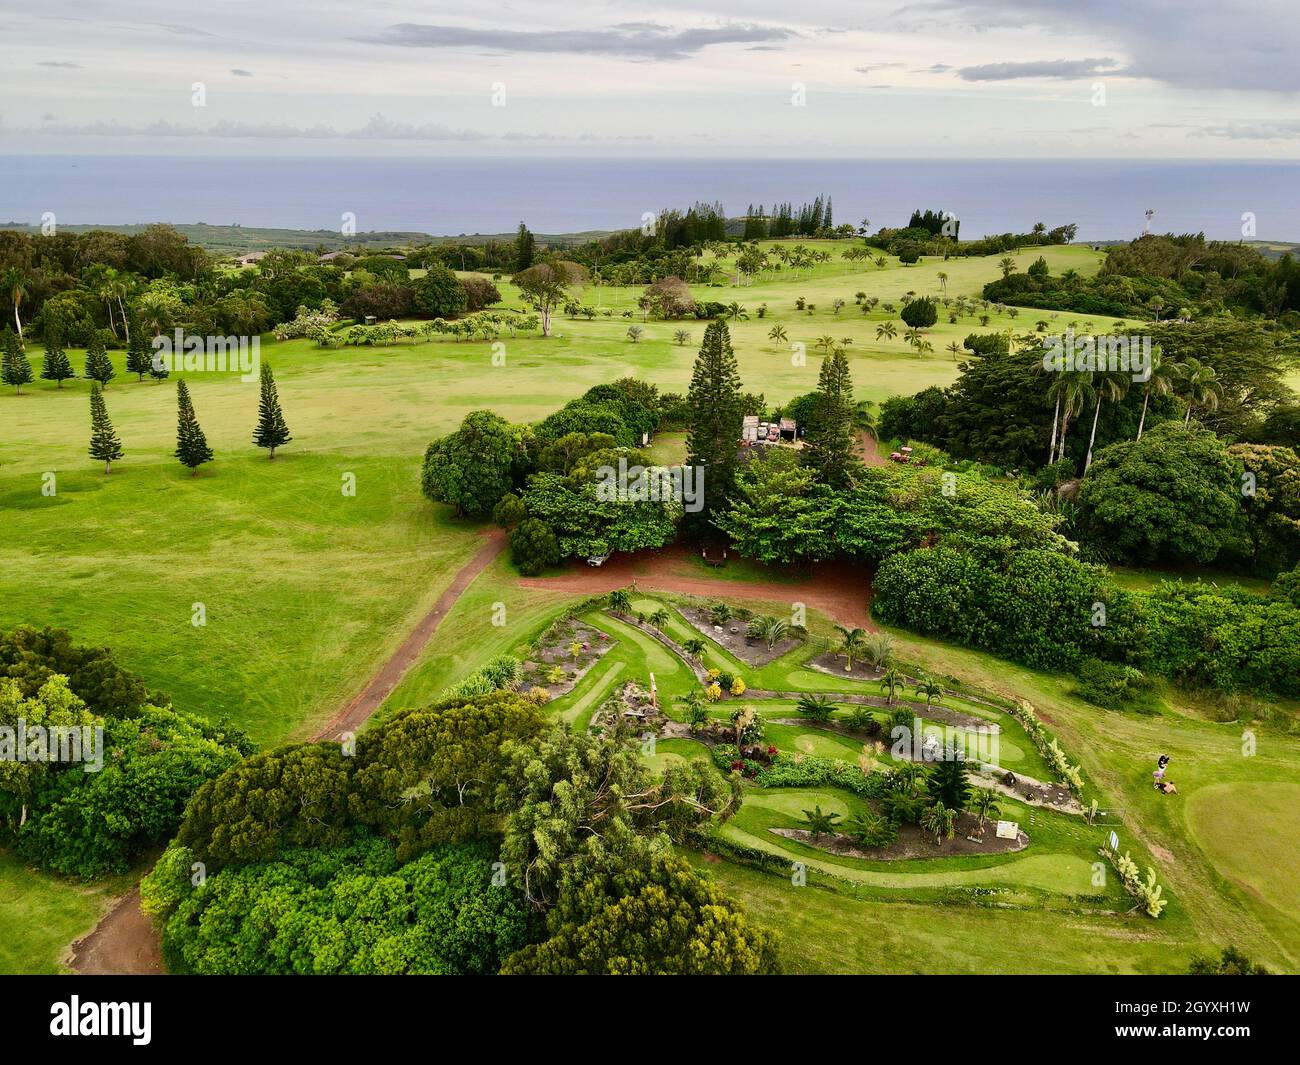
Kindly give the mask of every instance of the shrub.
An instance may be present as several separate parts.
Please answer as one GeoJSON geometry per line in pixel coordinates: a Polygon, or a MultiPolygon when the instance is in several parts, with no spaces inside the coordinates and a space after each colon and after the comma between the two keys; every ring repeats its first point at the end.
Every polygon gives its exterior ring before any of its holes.
{"type": "Polygon", "coordinates": [[[908,325],[914,328],[923,329],[936,325],[938,312],[934,300],[929,297],[922,297],[905,303],[900,312],[901,319],[908,325]]]}
{"type": "Polygon", "coordinates": [[[558,541],[548,525],[536,518],[525,518],[510,534],[511,557],[522,575],[531,576],[541,573],[547,567],[558,563],[560,556],[558,541]]]}

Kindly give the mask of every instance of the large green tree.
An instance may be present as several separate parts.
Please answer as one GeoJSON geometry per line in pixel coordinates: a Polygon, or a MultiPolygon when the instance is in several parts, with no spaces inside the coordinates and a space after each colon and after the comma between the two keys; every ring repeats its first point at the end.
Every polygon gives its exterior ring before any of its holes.
{"type": "Polygon", "coordinates": [[[834,488],[842,488],[852,483],[860,466],[854,434],[855,413],[852,381],[847,358],[843,349],[837,347],[824,358],[820,371],[812,422],[807,431],[803,456],[807,465],[815,471],[820,482],[834,488]]]}
{"type": "Polygon", "coordinates": [[[415,304],[418,311],[432,318],[452,318],[463,314],[467,307],[467,294],[464,286],[452,271],[440,264],[430,264],[424,276],[414,282],[415,304]]]}
{"type": "Polygon", "coordinates": [[[743,404],[738,366],[725,322],[714,320],[706,329],[702,346],[695,362],[687,402],[690,413],[687,428],[688,464],[703,467],[704,485],[704,513],[709,514],[722,507],[730,496],[737,467],[743,417],[743,404]]]}
{"type": "Polygon", "coordinates": [[[804,563],[830,557],[836,550],[834,534],[839,506],[835,495],[823,485],[819,485],[814,470],[800,465],[794,452],[772,449],[768,454],[751,462],[738,476],[735,491],[726,509],[715,514],[714,521],[718,528],[728,535],[737,551],[744,556],[769,564],[804,563]]]}
{"type": "Polygon", "coordinates": [[[1242,467],[1218,437],[1208,430],[1167,421],[1145,432],[1141,440],[1113,444],[1101,451],[1078,492],[1083,538],[1101,557],[1144,562],[1211,562],[1241,534],[1242,467]]]}
{"type": "Polygon", "coordinates": [[[454,505],[458,514],[479,518],[489,517],[496,505],[514,486],[513,474],[523,448],[519,432],[495,413],[484,410],[468,413],[456,431],[430,444],[425,456],[422,473],[422,490],[429,499],[454,505]]]}

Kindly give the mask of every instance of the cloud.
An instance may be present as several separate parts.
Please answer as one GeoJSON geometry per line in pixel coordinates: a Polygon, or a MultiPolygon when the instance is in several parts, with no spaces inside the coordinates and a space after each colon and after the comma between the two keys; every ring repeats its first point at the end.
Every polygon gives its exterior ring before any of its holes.
{"type": "Polygon", "coordinates": [[[1062,79],[1083,78],[1101,75],[1116,75],[1124,73],[1117,60],[1110,58],[1083,58],[1004,62],[965,67],[958,69],[956,74],[966,81],[998,81],[1031,78],[1049,78],[1062,79]]]}
{"type": "Polygon", "coordinates": [[[83,69],[80,64],[68,61],[38,61],[36,65],[50,68],[71,69],[83,69]]]}
{"type": "Polygon", "coordinates": [[[758,44],[783,41],[798,36],[793,30],[740,23],[726,23],[710,27],[673,28],[650,22],[619,23],[602,29],[528,31],[401,23],[390,26],[377,35],[360,39],[369,43],[418,48],[460,48],[473,47],[520,53],[601,55],[641,60],[683,60],[712,45],[731,44],[758,44]]]}
{"type": "Polygon", "coordinates": [[[1198,128],[1189,133],[1190,137],[1205,138],[1225,138],[1235,140],[1289,140],[1300,139],[1300,120],[1285,120],[1273,122],[1245,123],[1232,123],[1216,126],[1206,126],[1198,128]]]}
{"type": "Polygon", "coordinates": [[[1036,28],[1077,43],[1079,39],[1105,43],[1126,57],[1128,76],[1147,78],[1180,88],[1300,93],[1300,63],[1295,62],[1294,43],[1300,36],[1300,7],[1291,0],[1256,0],[1227,4],[1219,0],[1090,0],[1085,4],[1066,4],[1056,0],[929,0],[926,11],[956,18],[972,30],[1036,28]]]}
{"type": "Polygon", "coordinates": [[[230,68],[230,74],[239,77],[254,77],[254,74],[250,71],[239,68],[230,68]]]}
{"type": "Polygon", "coordinates": [[[209,126],[197,126],[160,120],[138,125],[123,124],[115,120],[75,124],[46,123],[33,129],[8,131],[57,136],[128,138],[197,138],[283,140],[431,141],[477,142],[497,139],[507,141],[585,141],[644,141],[654,139],[648,136],[555,135],[546,133],[512,132],[496,135],[473,130],[452,128],[438,123],[411,123],[394,121],[378,113],[360,127],[343,131],[324,124],[305,127],[288,124],[221,121],[209,126]]]}

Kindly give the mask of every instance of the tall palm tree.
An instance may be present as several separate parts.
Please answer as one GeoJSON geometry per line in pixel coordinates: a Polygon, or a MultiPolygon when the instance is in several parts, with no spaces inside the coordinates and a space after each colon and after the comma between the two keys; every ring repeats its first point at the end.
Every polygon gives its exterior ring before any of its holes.
{"type": "Polygon", "coordinates": [[[861,627],[848,627],[836,624],[836,629],[840,633],[841,639],[839,652],[846,658],[845,672],[851,672],[854,655],[859,653],[864,643],[867,631],[861,627]]]}
{"type": "Polygon", "coordinates": [[[887,321],[878,325],[876,329],[876,335],[878,340],[883,339],[894,339],[897,335],[898,330],[895,324],[891,321],[887,321]]]}
{"type": "Polygon", "coordinates": [[[1188,425],[1194,408],[1198,405],[1210,411],[1216,410],[1222,395],[1222,387],[1217,380],[1217,374],[1213,367],[1189,357],[1182,365],[1180,374],[1182,385],[1179,394],[1187,404],[1184,426],[1188,425]]]}
{"type": "Polygon", "coordinates": [[[998,266],[1002,272],[1004,278],[1009,277],[1015,270],[1016,264],[1014,258],[1007,256],[999,260],[998,266]]]}
{"type": "Polygon", "coordinates": [[[892,704],[894,700],[894,694],[896,690],[904,687],[904,679],[901,673],[896,669],[890,668],[881,676],[880,687],[887,690],[887,703],[892,704]]]}
{"type": "Polygon", "coordinates": [[[769,338],[782,344],[788,340],[788,335],[786,329],[780,325],[775,325],[768,333],[769,338]]]}
{"type": "Polygon", "coordinates": [[[1161,350],[1157,345],[1152,351],[1150,375],[1144,385],[1144,399],[1136,439],[1140,441],[1143,431],[1150,398],[1153,393],[1159,396],[1169,395],[1173,392],[1181,375],[1181,367],[1175,362],[1163,357],[1161,350]]]}
{"type": "Polygon", "coordinates": [[[30,281],[26,273],[18,267],[11,267],[4,272],[2,281],[4,291],[12,302],[15,322],[20,345],[25,345],[20,309],[23,299],[28,295],[30,287],[30,281]]]}
{"type": "Polygon", "coordinates": [[[1091,371],[1081,370],[1064,371],[1060,376],[1068,382],[1062,394],[1061,417],[1061,428],[1057,454],[1054,461],[1059,461],[1064,458],[1066,439],[1070,422],[1078,415],[1092,394],[1091,371]]]}
{"type": "Polygon", "coordinates": [[[738,303],[733,301],[726,307],[726,316],[734,321],[739,320],[746,320],[750,317],[746,308],[738,303]]]}
{"type": "Polygon", "coordinates": [[[954,361],[956,360],[963,350],[962,344],[954,340],[947,345],[946,350],[949,350],[952,354],[954,361]]]}
{"type": "Polygon", "coordinates": [[[1094,415],[1084,469],[1085,475],[1091,464],[1100,409],[1103,402],[1119,402],[1127,392],[1131,379],[1126,371],[1095,371],[1093,385],[1095,396],[1094,415]]]}
{"type": "Polygon", "coordinates": [[[946,293],[946,287],[948,279],[948,274],[943,271],[939,271],[937,275],[939,281],[941,285],[941,290],[946,293]]]}

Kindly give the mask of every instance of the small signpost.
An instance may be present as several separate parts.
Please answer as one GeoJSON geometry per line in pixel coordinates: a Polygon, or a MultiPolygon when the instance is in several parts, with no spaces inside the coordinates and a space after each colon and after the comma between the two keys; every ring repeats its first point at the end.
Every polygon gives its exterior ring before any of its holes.
{"type": "Polygon", "coordinates": [[[1000,820],[997,822],[996,833],[997,838],[1014,840],[1018,838],[1019,830],[1018,822],[1000,820]]]}
{"type": "Polygon", "coordinates": [[[1112,851],[1118,851],[1119,840],[1116,832],[1111,831],[1109,835],[1109,846],[1112,851]]]}

